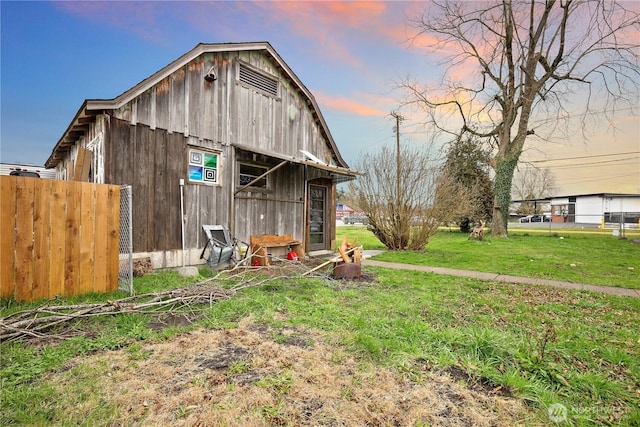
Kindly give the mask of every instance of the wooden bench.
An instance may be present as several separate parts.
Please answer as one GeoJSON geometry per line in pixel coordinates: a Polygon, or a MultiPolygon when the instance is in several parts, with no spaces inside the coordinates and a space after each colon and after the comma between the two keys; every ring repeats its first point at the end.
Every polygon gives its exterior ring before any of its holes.
{"type": "Polygon", "coordinates": [[[301,241],[294,239],[292,234],[284,235],[274,235],[266,234],[264,235],[250,236],[250,248],[252,256],[252,265],[268,266],[270,263],[268,257],[268,249],[280,247],[288,247],[297,254],[299,260],[304,258],[304,249],[301,241]]]}

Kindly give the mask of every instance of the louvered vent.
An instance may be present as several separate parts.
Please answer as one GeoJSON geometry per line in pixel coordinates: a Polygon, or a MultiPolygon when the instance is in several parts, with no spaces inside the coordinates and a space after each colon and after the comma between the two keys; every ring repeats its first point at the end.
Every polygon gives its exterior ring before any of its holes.
{"type": "Polygon", "coordinates": [[[278,97],[278,81],[270,78],[247,67],[241,64],[239,70],[239,80],[244,83],[254,88],[274,96],[278,97]]]}

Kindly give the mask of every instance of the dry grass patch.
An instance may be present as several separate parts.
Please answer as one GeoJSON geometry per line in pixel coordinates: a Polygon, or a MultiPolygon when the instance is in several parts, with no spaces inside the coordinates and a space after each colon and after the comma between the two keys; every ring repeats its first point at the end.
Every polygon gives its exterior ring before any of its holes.
{"type": "Polygon", "coordinates": [[[235,329],[191,331],[162,343],[135,343],[128,348],[74,359],[63,372],[52,374],[46,380],[61,393],[56,415],[60,420],[79,421],[97,407],[105,404],[116,408],[111,419],[105,421],[104,425],[146,425],[231,426],[309,425],[488,426],[531,424],[533,416],[520,400],[481,390],[472,390],[461,381],[445,373],[425,372],[421,379],[403,377],[399,373],[357,360],[339,347],[329,344],[318,331],[291,328],[275,329],[245,319],[235,329]],[[92,376],[93,390],[88,393],[69,393],[92,376]]]}

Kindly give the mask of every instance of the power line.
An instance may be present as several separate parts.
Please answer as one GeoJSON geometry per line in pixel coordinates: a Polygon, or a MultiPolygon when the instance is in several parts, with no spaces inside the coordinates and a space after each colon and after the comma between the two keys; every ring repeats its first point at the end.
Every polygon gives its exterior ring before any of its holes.
{"type": "Polygon", "coordinates": [[[536,160],[528,161],[528,163],[541,163],[554,161],[571,160],[590,158],[602,157],[617,156],[621,155],[640,154],[640,151],[634,151],[636,152],[616,153],[599,155],[583,156],[573,157],[561,158],[545,160],[536,160]]]}
{"type": "Polygon", "coordinates": [[[609,181],[616,180],[621,178],[634,177],[638,175],[634,174],[622,174],[624,175],[606,176],[597,177],[589,178],[582,178],[572,179],[570,178],[561,180],[563,185],[568,184],[577,184],[589,182],[600,181],[609,181]]]}
{"type": "MultiPolygon", "coordinates": [[[[545,166],[545,169],[553,170],[562,169],[579,168],[588,167],[611,166],[621,166],[636,165],[640,166],[640,162],[636,161],[626,158],[622,159],[606,160],[603,161],[584,163],[579,163],[563,165],[555,165],[545,166]],[[611,165],[611,163],[615,163],[615,165],[611,165]],[[626,163],[619,163],[624,162],[626,163]]],[[[526,164],[522,166],[538,169],[533,165],[526,165],[526,164]]]]}

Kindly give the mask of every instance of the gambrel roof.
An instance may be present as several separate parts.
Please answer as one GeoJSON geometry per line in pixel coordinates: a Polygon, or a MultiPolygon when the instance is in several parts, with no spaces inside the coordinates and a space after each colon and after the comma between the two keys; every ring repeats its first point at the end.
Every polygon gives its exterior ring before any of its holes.
{"type": "Polygon", "coordinates": [[[300,92],[318,125],[338,168],[349,169],[341,155],[313,95],[268,42],[244,42],[242,43],[200,43],[188,52],[128,90],[113,99],[87,99],[83,103],[68,127],[53,149],[51,154],[45,164],[47,168],[55,167],[79,138],[87,132],[90,124],[94,122],[96,115],[106,110],[116,110],[134,99],[157,84],[170,75],[201,55],[207,53],[245,51],[262,51],[300,92]]]}

